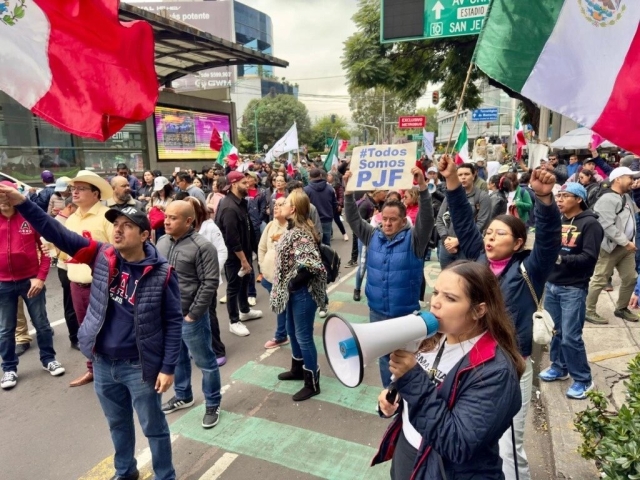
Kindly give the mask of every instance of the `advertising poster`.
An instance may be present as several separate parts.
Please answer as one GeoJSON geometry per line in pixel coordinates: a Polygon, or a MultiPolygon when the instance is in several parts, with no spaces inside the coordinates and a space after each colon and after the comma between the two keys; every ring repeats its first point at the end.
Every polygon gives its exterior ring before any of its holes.
{"type": "Polygon", "coordinates": [[[416,142],[388,145],[373,145],[354,148],[350,168],[352,175],[345,190],[352,191],[370,191],[376,189],[392,190],[409,189],[413,187],[413,176],[411,171],[415,164],[417,146],[416,142]]]}
{"type": "Polygon", "coordinates": [[[180,160],[192,160],[217,159],[218,153],[210,148],[211,137],[214,127],[220,134],[225,133],[230,137],[230,120],[229,115],[185,110],[157,106],[154,115],[156,136],[159,161],[180,160]]]}

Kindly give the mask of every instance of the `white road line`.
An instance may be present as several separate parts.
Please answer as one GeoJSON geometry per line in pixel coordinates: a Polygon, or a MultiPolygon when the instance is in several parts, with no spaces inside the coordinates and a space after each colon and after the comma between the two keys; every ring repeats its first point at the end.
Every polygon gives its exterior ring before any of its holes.
{"type": "Polygon", "coordinates": [[[229,384],[222,386],[220,390],[221,395],[225,394],[226,392],[231,386],[232,385],[229,384]]]}
{"type": "Polygon", "coordinates": [[[259,358],[258,361],[260,362],[267,358],[280,349],[280,347],[276,347],[276,348],[266,350],[259,358]]]}
{"type": "MultiPolygon", "coordinates": [[[[139,469],[141,469],[151,462],[151,455],[150,448],[148,447],[141,451],[139,455],[136,456],[137,464],[139,469]]],[[[178,436],[179,435],[171,435],[171,443],[174,443],[178,436]]]]}
{"type": "Polygon", "coordinates": [[[215,480],[219,478],[233,462],[238,456],[237,454],[229,453],[224,453],[220,458],[199,480],[215,480]]]}
{"type": "Polygon", "coordinates": [[[339,281],[328,287],[327,292],[328,294],[332,292],[334,290],[340,285],[345,282],[351,277],[355,275],[357,271],[357,267],[356,265],[349,273],[345,275],[341,275],[339,281]]]}
{"type": "MultiPolygon", "coordinates": [[[[64,323],[65,323],[65,319],[63,317],[62,319],[52,322],[50,322],[50,325],[52,328],[64,323]]],[[[31,329],[27,332],[31,335],[37,334],[35,329],[31,329]]]]}

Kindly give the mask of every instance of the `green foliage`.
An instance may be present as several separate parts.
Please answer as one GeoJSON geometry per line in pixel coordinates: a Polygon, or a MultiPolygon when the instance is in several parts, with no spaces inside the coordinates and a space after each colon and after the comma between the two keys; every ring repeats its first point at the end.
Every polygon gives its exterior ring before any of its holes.
{"type": "Polygon", "coordinates": [[[331,115],[326,115],[316,120],[311,130],[312,137],[309,143],[309,145],[312,149],[322,151],[327,143],[326,140],[329,138],[333,139],[337,133],[338,138],[347,140],[351,138],[351,135],[348,129],[348,124],[347,119],[338,115],[335,115],[335,122],[331,122],[331,115]]]}
{"type": "Polygon", "coordinates": [[[592,391],[587,394],[591,404],[587,409],[576,414],[574,424],[582,436],[583,442],[578,448],[578,452],[586,459],[595,461],[598,468],[603,474],[603,478],[614,480],[640,480],[640,354],[629,362],[628,369],[630,373],[629,379],[623,383],[627,389],[627,403],[622,405],[618,412],[607,410],[608,402],[603,392],[592,391]]]}
{"type": "MultiPolygon", "coordinates": [[[[351,97],[349,105],[352,115],[353,122],[380,127],[382,136],[382,129],[383,121],[390,122],[397,122],[399,116],[404,115],[411,115],[415,113],[416,103],[414,100],[403,100],[399,94],[384,92],[380,89],[359,90],[351,88],[350,93],[351,97]],[[385,113],[383,117],[383,102],[385,113]]],[[[377,133],[375,130],[369,129],[369,139],[376,139],[377,133]]]]}
{"type": "Polygon", "coordinates": [[[255,153],[255,140],[251,140],[246,138],[242,132],[239,132],[238,137],[237,144],[236,146],[241,154],[250,154],[255,153]]]}
{"type": "Polygon", "coordinates": [[[297,126],[300,145],[310,142],[311,136],[311,123],[306,106],[291,95],[283,94],[251,100],[244,111],[241,127],[241,132],[247,141],[252,141],[254,145],[253,150],[255,152],[255,113],[257,108],[258,142],[259,150],[265,143],[270,147],[286,133],[295,121],[297,126]]]}

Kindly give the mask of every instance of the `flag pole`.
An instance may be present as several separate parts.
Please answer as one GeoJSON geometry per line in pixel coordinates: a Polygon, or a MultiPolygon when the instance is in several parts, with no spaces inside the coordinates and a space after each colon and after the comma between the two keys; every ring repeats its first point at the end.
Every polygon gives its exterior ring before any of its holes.
{"type": "Polygon", "coordinates": [[[445,154],[449,154],[449,150],[457,122],[458,117],[463,103],[466,91],[474,65],[472,61],[469,67],[465,81],[457,108],[450,136],[448,140],[447,145],[445,149],[445,154]]]}

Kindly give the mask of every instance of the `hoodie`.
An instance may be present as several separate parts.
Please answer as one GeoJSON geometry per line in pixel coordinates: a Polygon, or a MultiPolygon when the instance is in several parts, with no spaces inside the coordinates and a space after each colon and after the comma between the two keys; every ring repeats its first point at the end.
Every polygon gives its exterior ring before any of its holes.
{"type": "Polygon", "coordinates": [[[560,254],[561,263],[555,265],[547,282],[557,285],[588,289],[590,279],[593,274],[604,235],[604,231],[598,220],[598,216],[591,210],[587,209],[571,219],[562,216],[562,237],[560,254]]]}
{"type": "Polygon", "coordinates": [[[317,208],[321,223],[332,223],[334,218],[334,214],[337,210],[337,200],[335,192],[332,186],[329,185],[325,179],[311,181],[304,189],[305,193],[309,196],[311,203],[317,208]]]}

